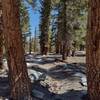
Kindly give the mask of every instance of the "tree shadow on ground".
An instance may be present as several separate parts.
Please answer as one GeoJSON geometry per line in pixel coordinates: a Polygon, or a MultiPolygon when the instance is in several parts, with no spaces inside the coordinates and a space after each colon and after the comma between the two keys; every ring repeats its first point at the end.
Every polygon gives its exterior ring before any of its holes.
{"type": "MultiPolygon", "coordinates": [[[[8,97],[10,92],[9,84],[8,77],[0,77],[0,97],[8,97]]],[[[0,100],[1,100],[1,99],[0,98],[0,100]]],[[[5,100],[5,99],[4,98],[4,100],[5,100]]]]}
{"type": "Polygon", "coordinates": [[[81,76],[86,74],[86,68],[85,64],[81,64],[79,63],[77,64],[68,64],[58,65],[50,69],[49,69],[48,73],[49,72],[48,74],[53,78],[60,80],[58,79],[64,79],[73,77],[78,76],[79,77],[83,77],[81,76]]]}
{"type": "Polygon", "coordinates": [[[26,56],[26,62],[30,63],[41,64],[41,65],[54,63],[58,58],[60,60],[62,58],[61,55],[50,55],[46,56],[40,55],[41,56],[36,55],[33,57],[32,57],[28,56],[30,57],[26,56]]]}
{"type": "Polygon", "coordinates": [[[48,69],[49,70],[42,68],[41,69],[38,65],[30,67],[30,69],[32,69],[38,71],[42,73],[44,73],[49,76],[55,79],[59,80],[68,79],[73,79],[71,78],[76,76],[77,77],[81,77],[86,75],[86,64],[80,63],[73,63],[71,64],[67,64],[57,65],[52,68],[48,69]]]}
{"type": "MultiPolygon", "coordinates": [[[[67,91],[66,89],[66,92],[62,94],[57,94],[53,93],[48,90],[48,87],[46,87],[42,85],[38,82],[36,82],[34,83],[32,88],[34,89],[32,90],[36,90],[42,93],[43,94],[43,98],[39,99],[38,97],[36,100],[88,100],[88,98],[87,91],[83,90],[71,90],[67,91]]],[[[34,93],[31,95],[35,96],[39,96],[40,98],[40,93],[36,95],[34,93]]]]}
{"type": "MultiPolygon", "coordinates": [[[[66,89],[66,92],[62,94],[56,94],[49,91],[49,87],[48,86],[44,86],[40,84],[40,81],[35,81],[37,82],[32,83],[32,91],[35,89],[36,90],[44,94],[43,98],[41,99],[39,99],[36,95],[35,96],[33,92],[32,92],[32,96],[36,98],[35,100],[88,100],[86,96],[84,95],[86,95],[86,91],[80,90],[81,91],[77,90],[71,90],[67,91],[66,89]]],[[[2,79],[0,76],[0,97],[7,98],[9,97],[10,93],[9,82],[7,77],[3,77],[2,79]]],[[[41,95],[39,94],[37,93],[37,95],[41,95]]],[[[0,100],[4,100],[6,99],[2,99],[0,100]]]]}
{"type": "Polygon", "coordinates": [[[49,60],[45,59],[47,60],[43,59],[41,60],[39,59],[35,59],[31,61],[28,61],[26,60],[27,63],[31,63],[43,65],[48,64],[54,63],[55,61],[55,59],[47,59],[49,60]]]}
{"type": "MultiPolygon", "coordinates": [[[[38,82],[36,82],[32,84],[32,88],[34,91],[34,89],[44,94],[43,98],[42,99],[38,98],[39,93],[38,95],[37,93],[37,96],[33,94],[33,93],[32,91],[32,96],[36,98],[35,100],[88,100],[87,97],[83,96],[86,94],[86,91],[71,90],[67,92],[62,94],[58,94],[52,93],[47,89],[49,88],[42,85],[38,82]]],[[[9,95],[10,92],[8,82],[8,78],[0,78],[0,97],[8,98],[10,94],[9,95]]]]}

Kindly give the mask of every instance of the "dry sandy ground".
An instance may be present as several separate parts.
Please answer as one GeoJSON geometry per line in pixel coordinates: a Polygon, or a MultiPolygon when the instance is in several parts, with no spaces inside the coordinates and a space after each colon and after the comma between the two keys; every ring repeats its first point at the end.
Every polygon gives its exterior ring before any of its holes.
{"type": "MultiPolygon", "coordinates": [[[[39,64],[33,63],[39,66],[37,67],[39,67],[41,71],[45,72],[46,69],[47,73],[47,76],[45,80],[41,82],[42,86],[46,87],[47,86],[50,93],[54,93],[55,95],[52,96],[51,94],[50,99],[48,95],[44,98],[42,99],[45,100],[82,100],[83,95],[85,95],[87,90],[87,87],[82,85],[81,82],[82,77],[86,77],[85,74],[86,72],[85,57],[68,57],[67,61],[62,62],[58,61],[47,61],[50,60],[49,58],[45,59],[44,58],[42,59],[46,62],[42,64],[39,64]]],[[[84,98],[83,100],[85,100],[84,98]]]]}
{"type": "MultiPolygon", "coordinates": [[[[63,62],[58,61],[54,61],[56,60],[50,57],[48,58],[45,57],[35,56],[35,59],[34,57],[32,58],[31,56],[31,60],[30,62],[30,57],[27,64],[29,68],[36,66],[40,72],[45,73],[46,77],[47,78],[43,81],[38,81],[33,84],[33,88],[38,89],[36,90],[40,91],[40,95],[44,95],[43,97],[39,97],[43,99],[36,98],[38,99],[35,100],[82,100],[83,95],[85,95],[87,90],[87,87],[82,85],[80,82],[81,82],[81,78],[84,77],[82,78],[86,77],[85,74],[86,72],[85,57],[68,57],[67,61],[63,62]],[[68,63],[65,63],[66,62],[68,63]]],[[[9,95],[9,91],[7,91],[9,86],[8,85],[8,80],[5,76],[5,78],[0,77],[0,96],[6,97],[5,96],[9,95]]],[[[37,96],[34,94],[33,92],[33,96],[37,96]]],[[[1,100],[7,100],[5,99],[0,99],[1,100]]],[[[37,95],[38,96],[39,96],[38,92],[37,95]]],[[[85,100],[84,98],[83,100],[85,100]]]]}

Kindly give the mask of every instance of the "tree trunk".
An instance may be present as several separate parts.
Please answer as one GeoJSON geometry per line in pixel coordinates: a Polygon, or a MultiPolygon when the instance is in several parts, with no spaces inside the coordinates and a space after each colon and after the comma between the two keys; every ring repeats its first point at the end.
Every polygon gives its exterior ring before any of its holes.
{"type": "Polygon", "coordinates": [[[24,57],[24,52],[22,40],[22,35],[20,29],[20,20],[19,7],[20,1],[18,0],[2,0],[3,14],[4,31],[5,47],[6,47],[7,57],[8,64],[9,70],[9,75],[11,91],[11,98],[14,100],[32,100],[31,96],[30,95],[30,81],[28,77],[27,69],[24,57]]]}
{"type": "Polygon", "coordinates": [[[71,56],[71,49],[70,48],[68,49],[67,50],[66,54],[68,58],[69,57],[71,56]]]}
{"type": "Polygon", "coordinates": [[[37,31],[35,27],[35,31],[34,34],[35,32],[34,37],[34,54],[36,52],[36,48],[37,36],[37,31]]]}
{"type": "Polygon", "coordinates": [[[59,13],[57,25],[58,31],[57,29],[56,42],[56,52],[57,54],[61,54],[61,49],[62,37],[62,31],[61,33],[62,29],[62,21],[61,23],[62,17],[62,13],[60,7],[59,8],[58,14],[59,13]]]}
{"type": "Polygon", "coordinates": [[[40,38],[40,44],[41,54],[46,55],[48,53],[49,41],[48,42],[49,34],[48,36],[49,28],[50,19],[51,5],[51,0],[43,0],[42,3],[43,8],[42,6],[41,9],[41,20],[40,29],[41,33],[40,38]]]}
{"type": "Polygon", "coordinates": [[[62,52],[62,60],[66,60],[67,55],[66,54],[67,48],[66,50],[67,46],[66,48],[66,42],[63,43],[62,52]]]}
{"type": "Polygon", "coordinates": [[[2,7],[1,0],[0,1],[0,69],[3,69],[3,37],[2,30],[3,32],[2,21],[2,7]]]}
{"type": "Polygon", "coordinates": [[[56,54],[60,54],[60,48],[61,50],[60,46],[61,48],[60,43],[60,41],[59,43],[57,39],[56,44],[56,54]]]}
{"type": "Polygon", "coordinates": [[[66,54],[68,47],[67,43],[68,45],[68,38],[67,25],[67,11],[66,13],[67,9],[67,5],[66,2],[68,1],[64,0],[61,2],[63,2],[62,5],[62,10],[63,14],[62,17],[63,15],[62,19],[63,17],[62,22],[63,26],[62,31],[63,35],[62,36],[62,59],[65,60],[66,60],[67,57],[66,54]]]}
{"type": "Polygon", "coordinates": [[[88,92],[90,99],[91,100],[99,100],[100,98],[100,0],[89,0],[89,11],[88,22],[88,26],[87,41],[87,49],[86,47],[87,51],[87,72],[88,88],[88,92]]]}
{"type": "Polygon", "coordinates": [[[30,32],[29,43],[29,54],[31,54],[32,50],[32,37],[31,36],[32,34],[30,32]]]}

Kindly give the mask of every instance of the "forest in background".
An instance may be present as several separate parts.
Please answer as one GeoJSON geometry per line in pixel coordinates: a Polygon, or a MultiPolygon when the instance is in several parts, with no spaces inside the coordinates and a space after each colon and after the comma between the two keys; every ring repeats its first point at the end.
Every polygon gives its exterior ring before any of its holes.
{"type": "MultiPolygon", "coordinates": [[[[63,49],[63,42],[66,41],[67,41],[67,38],[64,39],[66,31],[65,33],[64,30],[66,29],[63,29],[64,27],[61,28],[61,23],[64,24],[63,21],[65,19],[62,19],[64,15],[63,16],[64,12],[62,7],[63,3],[58,0],[57,1],[53,1],[52,0],[51,5],[48,1],[46,4],[41,1],[39,3],[37,7],[36,3],[37,5],[37,2],[35,2],[35,8],[32,10],[36,11],[35,10],[39,12],[41,16],[40,15],[40,20],[39,29],[35,29],[35,32],[33,33],[30,32],[28,9],[27,5],[25,5],[25,2],[22,2],[21,11],[21,24],[23,35],[23,42],[26,52],[32,52],[37,51],[41,53],[47,54],[47,52],[51,52],[60,54],[61,53],[61,49],[63,49]],[[46,45],[46,51],[41,49],[44,48],[44,50],[46,45]],[[31,35],[34,34],[34,36],[31,35]],[[44,10],[45,8],[45,12],[44,10]],[[61,13],[62,11],[62,15],[61,13]],[[47,18],[47,22],[46,20],[47,18]],[[47,4],[48,3],[48,6],[47,4]],[[49,9],[46,9],[47,8],[49,9]],[[45,28],[47,29],[44,29],[45,28]]],[[[85,49],[85,41],[87,25],[87,1],[75,1],[71,0],[73,1],[68,1],[67,5],[65,6],[67,6],[66,10],[67,8],[66,14],[67,12],[66,18],[67,16],[67,23],[66,23],[68,27],[67,30],[68,36],[65,37],[68,37],[68,41],[70,43],[66,44],[70,47],[66,47],[68,48],[68,54],[65,56],[72,55],[69,53],[73,52],[72,56],[73,55],[76,55],[73,53],[77,50],[84,51],[85,49]]]]}

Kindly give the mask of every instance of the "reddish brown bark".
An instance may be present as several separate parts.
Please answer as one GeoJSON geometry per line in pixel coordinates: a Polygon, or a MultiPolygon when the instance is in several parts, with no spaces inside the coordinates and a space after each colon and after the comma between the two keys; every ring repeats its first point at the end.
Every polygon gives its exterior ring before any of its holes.
{"type": "Polygon", "coordinates": [[[88,87],[88,92],[90,99],[91,100],[99,100],[100,98],[100,0],[89,0],[89,10],[88,25],[87,41],[87,71],[88,87]]]}
{"type": "Polygon", "coordinates": [[[3,67],[2,64],[3,66],[3,37],[2,30],[3,32],[2,21],[2,9],[1,0],[0,1],[0,69],[4,68],[3,67]]]}
{"type": "Polygon", "coordinates": [[[9,70],[9,74],[11,90],[11,98],[14,100],[32,100],[30,94],[30,81],[28,77],[27,69],[24,57],[24,50],[22,45],[23,45],[22,41],[22,37],[20,29],[20,19],[19,8],[20,0],[4,0],[2,1],[3,13],[3,17],[4,29],[4,33],[5,45],[7,53],[7,57],[9,70]]]}

